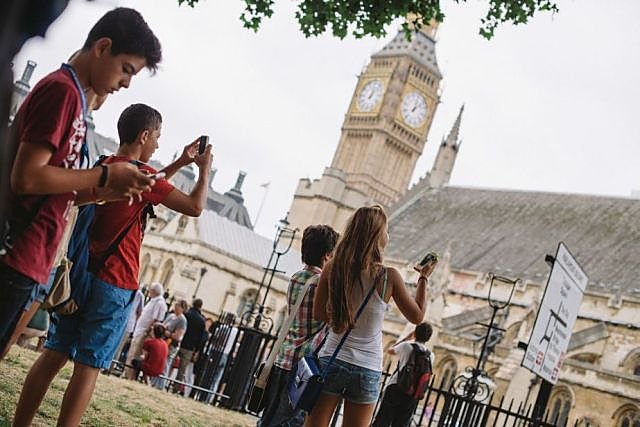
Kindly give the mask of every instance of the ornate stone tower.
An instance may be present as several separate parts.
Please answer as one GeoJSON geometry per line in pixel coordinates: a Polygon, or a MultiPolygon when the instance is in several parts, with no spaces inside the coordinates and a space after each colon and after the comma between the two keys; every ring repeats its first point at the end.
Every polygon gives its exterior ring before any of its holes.
{"type": "Polygon", "coordinates": [[[388,206],[397,200],[407,189],[417,161],[423,151],[428,133],[439,101],[439,85],[442,77],[437,64],[435,53],[434,27],[426,26],[423,30],[413,34],[412,41],[406,40],[404,33],[400,31],[389,44],[372,56],[371,62],[360,76],[342,127],[342,134],[331,167],[345,172],[347,185],[365,193],[373,202],[388,206]]]}
{"type": "Polygon", "coordinates": [[[446,139],[443,139],[429,177],[429,185],[434,188],[438,188],[448,184],[449,182],[461,142],[459,139],[459,135],[462,115],[464,110],[464,104],[460,110],[459,114],[453,126],[446,139]]]}
{"type": "Polygon", "coordinates": [[[303,179],[299,181],[289,213],[288,219],[292,225],[302,229],[311,224],[329,224],[341,232],[352,212],[359,207],[373,202],[388,207],[406,192],[417,161],[423,151],[427,137],[439,100],[439,88],[442,77],[437,64],[435,53],[435,26],[425,25],[421,31],[413,33],[410,42],[401,30],[390,43],[372,56],[371,61],[359,77],[354,93],[343,123],[341,136],[331,166],[326,168],[321,178],[313,180],[303,179]]]}
{"type": "Polygon", "coordinates": [[[37,65],[34,61],[28,60],[20,80],[16,81],[14,85],[10,110],[9,121],[12,122],[20,106],[31,89],[30,82],[33,72],[37,65]]]}

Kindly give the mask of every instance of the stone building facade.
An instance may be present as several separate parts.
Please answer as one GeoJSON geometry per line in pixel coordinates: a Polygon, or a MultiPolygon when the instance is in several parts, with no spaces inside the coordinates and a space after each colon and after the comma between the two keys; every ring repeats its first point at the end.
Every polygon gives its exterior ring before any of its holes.
{"type": "MultiPolygon", "coordinates": [[[[263,268],[267,265],[273,246],[273,241],[255,233],[251,230],[212,211],[205,211],[198,219],[177,214],[161,227],[151,224],[145,235],[141,255],[140,283],[142,287],[156,281],[162,283],[172,297],[190,300],[197,297],[204,300],[204,312],[214,317],[223,312],[235,313],[239,316],[250,309],[264,276],[263,268]]],[[[282,320],[286,299],[288,277],[301,267],[300,253],[293,248],[281,258],[277,266],[282,272],[274,275],[266,302],[268,313],[275,329],[282,320]]],[[[264,284],[258,303],[262,301],[268,282],[268,276],[264,284]]]]}
{"type": "MultiPolygon", "coordinates": [[[[524,353],[517,343],[528,342],[549,273],[549,267],[544,260],[546,254],[554,254],[559,241],[565,242],[590,278],[581,306],[558,382],[553,388],[548,409],[562,421],[580,425],[628,427],[640,424],[640,266],[636,260],[640,250],[640,230],[635,219],[640,213],[640,201],[633,199],[580,195],[449,187],[434,189],[425,182],[410,191],[391,211],[389,230],[391,239],[386,255],[410,279],[414,279],[411,267],[426,251],[435,250],[445,255],[429,290],[429,305],[426,319],[437,329],[431,345],[437,357],[436,378],[447,386],[468,367],[474,367],[480,352],[486,329],[476,323],[488,323],[491,313],[488,305],[489,273],[523,279],[515,290],[511,305],[499,314],[496,322],[506,331],[487,360],[486,371],[495,384],[496,397],[534,404],[541,381],[521,366],[524,353]]],[[[494,288],[494,299],[507,300],[509,288],[494,288]]]]}

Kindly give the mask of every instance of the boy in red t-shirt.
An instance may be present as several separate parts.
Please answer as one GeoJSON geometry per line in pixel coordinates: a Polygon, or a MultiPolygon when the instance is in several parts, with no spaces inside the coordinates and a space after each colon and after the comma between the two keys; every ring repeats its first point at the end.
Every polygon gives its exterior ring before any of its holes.
{"type": "Polygon", "coordinates": [[[146,383],[148,377],[155,377],[161,375],[164,371],[165,366],[168,354],[168,343],[164,340],[165,328],[163,325],[158,323],[153,326],[153,338],[146,339],[143,345],[143,354],[142,359],[133,359],[132,364],[136,372],[136,378],[140,370],[143,372],[143,379],[146,383]]]}
{"type": "MultiPolygon", "coordinates": [[[[92,281],[87,299],[74,314],[67,316],[54,315],[44,350],[32,367],[25,381],[14,419],[15,426],[30,424],[51,382],[70,357],[74,362],[74,373],[66,390],[58,421],[60,425],[78,425],[92,395],[99,370],[108,368],[124,331],[138,285],[140,251],[144,229],[144,212],[148,204],[163,205],[184,215],[199,216],[206,203],[209,174],[212,162],[211,145],[207,146],[203,154],[198,154],[198,139],[185,147],[181,156],[161,171],[169,178],[184,166],[194,163],[199,167],[198,179],[189,195],[175,188],[164,178],[159,178],[150,191],[141,193],[140,199],[115,201],[97,207],[89,236],[90,261],[101,259],[116,237],[128,230],[117,247],[102,263],[92,270],[92,281]]],[[[111,165],[137,161],[141,170],[149,174],[156,174],[156,170],[146,164],[158,147],[158,140],[161,134],[162,118],[158,111],[144,104],[133,104],[123,111],[118,121],[120,146],[116,155],[106,158],[103,163],[111,165]]]]}
{"type": "Polygon", "coordinates": [[[150,189],[154,181],[131,164],[123,163],[95,167],[90,169],[78,170],[86,156],[86,115],[89,108],[85,92],[91,91],[100,98],[129,86],[132,78],[144,67],[154,71],[161,59],[160,43],[139,13],[132,9],[117,8],[104,15],[92,28],[80,52],[68,63],[40,80],[26,98],[16,114],[8,140],[12,157],[9,202],[0,208],[6,209],[8,229],[2,223],[0,239],[0,353],[7,343],[33,288],[38,284],[47,283],[57,249],[66,226],[68,208],[76,201],[88,204],[104,194],[113,200],[137,195],[150,189]]]}

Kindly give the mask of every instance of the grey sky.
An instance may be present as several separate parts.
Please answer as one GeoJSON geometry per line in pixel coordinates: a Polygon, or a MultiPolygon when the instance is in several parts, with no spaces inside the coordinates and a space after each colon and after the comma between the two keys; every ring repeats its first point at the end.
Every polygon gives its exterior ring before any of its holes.
{"type": "MultiPolygon", "coordinates": [[[[265,22],[257,35],[243,28],[238,19],[243,7],[239,0],[203,1],[194,9],[178,6],[175,0],[145,0],[121,2],[73,0],[65,13],[50,29],[46,39],[30,41],[15,60],[17,78],[29,58],[38,63],[33,82],[55,68],[81,45],[89,29],[103,13],[118,4],[133,6],[142,13],[163,44],[164,58],[160,71],[152,78],[143,70],[130,87],[114,95],[95,116],[99,132],[116,138],[116,121],[123,108],[134,102],[145,102],[160,110],[164,117],[163,132],[156,158],[167,163],[175,151],[202,133],[211,134],[218,171],[213,188],[223,193],[234,184],[239,169],[248,172],[243,191],[253,220],[263,197],[262,183],[272,182],[256,231],[271,237],[277,220],[287,212],[299,177],[317,178],[330,163],[340,135],[340,128],[359,74],[372,54],[383,47],[397,31],[393,27],[385,39],[339,40],[327,36],[306,40],[296,26],[293,1],[279,1],[273,18],[265,22]]],[[[640,124],[638,102],[640,98],[640,33],[636,21],[640,13],[640,1],[626,0],[605,3],[601,0],[559,1],[559,15],[543,14],[522,27],[500,26],[494,39],[488,42],[477,34],[486,3],[477,2],[461,5],[443,1],[447,17],[439,30],[436,52],[443,75],[442,96],[423,155],[414,174],[414,182],[431,167],[440,139],[448,132],[462,103],[466,104],[461,133],[464,142],[452,178],[452,185],[628,196],[632,189],[640,189],[640,124]]]]}

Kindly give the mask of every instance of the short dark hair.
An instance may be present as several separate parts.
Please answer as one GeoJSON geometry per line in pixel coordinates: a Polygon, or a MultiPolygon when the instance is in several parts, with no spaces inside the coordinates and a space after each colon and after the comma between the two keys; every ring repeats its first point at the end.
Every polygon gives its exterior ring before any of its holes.
{"type": "Polygon", "coordinates": [[[120,142],[120,145],[130,144],[134,142],[140,133],[145,130],[157,130],[162,122],[162,116],[157,110],[145,104],[139,103],[133,104],[126,108],[120,115],[117,125],[120,142]]]}
{"type": "Polygon", "coordinates": [[[337,232],[331,227],[327,225],[313,225],[307,227],[303,232],[301,252],[302,254],[302,261],[309,265],[320,267],[322,266],[322,258],[327,254],[333,251],[339,236],[337,232]]]}
{"type": "Polygon", "coordinates": [[[156,323],[153,327],[153,333],[155,338],[161,338],[163,337],[165,332],[165,328],[162,324],[156,323]]]}
{"type": "Polygon", "coordinates": [[[83,50],[90,49],[96,41],[102,38],[109,38],[112,42],[111,51],[112,55],[127,54],[145,58],[147,68],[152,71],[156,71],[159,63],[162,58],[161,46],[159,41],[139,12],[130,8],[118,7],[106,13],[92,28],[83,46],[83,50]]]}
{"type": "Polygon", "coordinates": [[[193,299],[192,306],[195,308],[199,310],[202,308],[203,304],[203,300],[199,298],[198,298],[194,300],[193,299]]]}
{"type": "Polygon", "coordinates": [[[432,326],[425,322],[424,323],[418,324],[415,328],[415,340],[422,343],[426,342],[431,338],[433,331],[432,326]]]}

